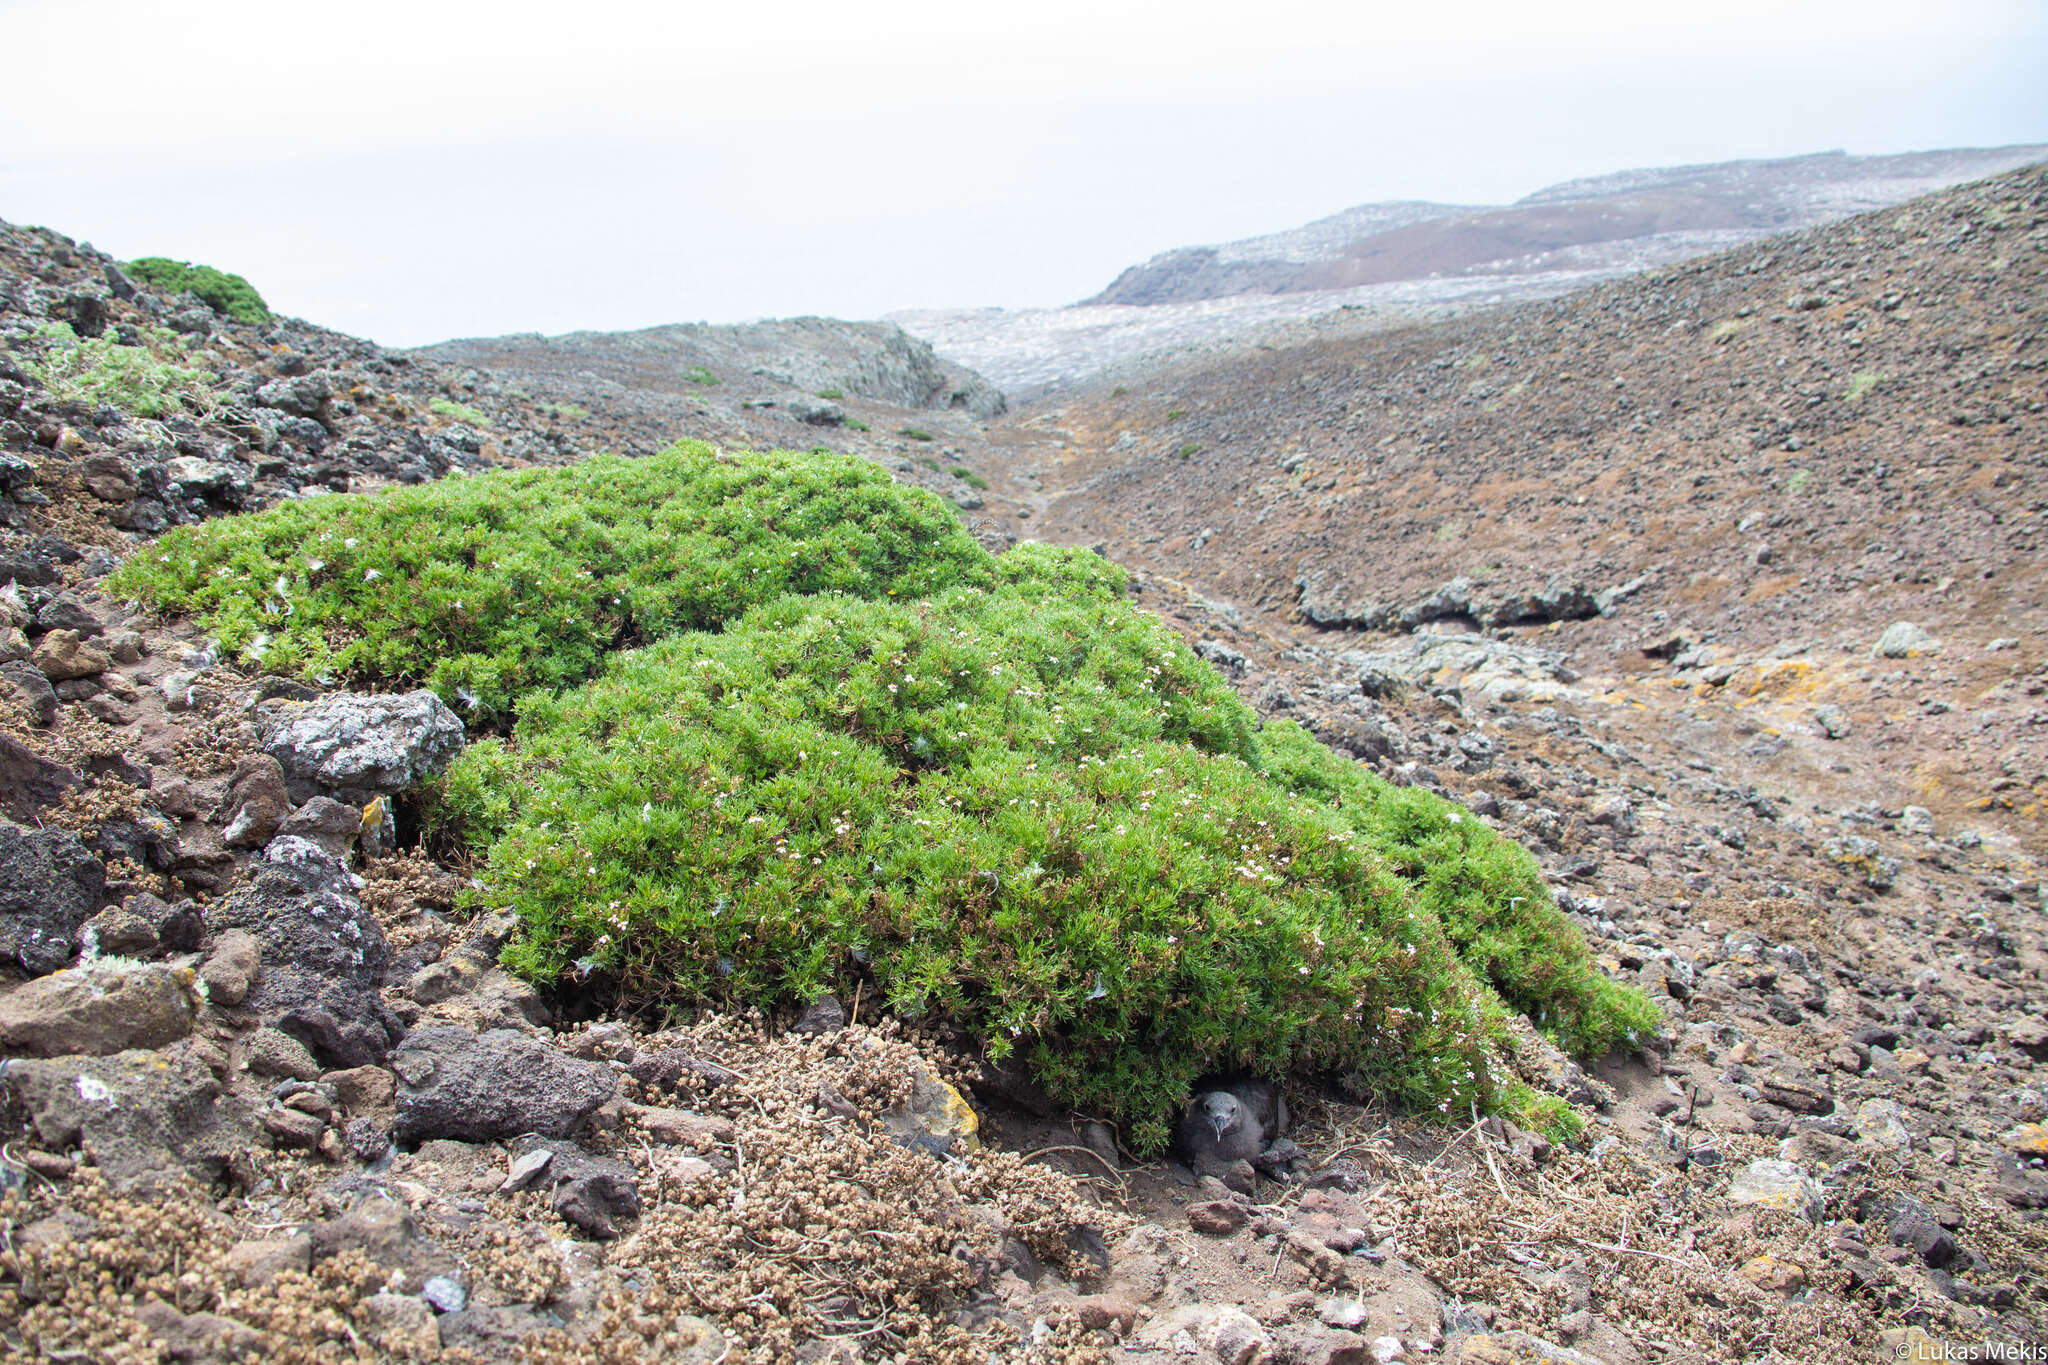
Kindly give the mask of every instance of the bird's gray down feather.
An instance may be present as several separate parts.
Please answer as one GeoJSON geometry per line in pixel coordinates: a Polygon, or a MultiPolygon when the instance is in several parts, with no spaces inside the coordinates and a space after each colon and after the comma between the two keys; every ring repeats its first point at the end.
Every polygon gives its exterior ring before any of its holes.
{"type": "Polygon", "coordinates": [[[1198,1088],[1182,1116],[1179,1128],[1180,1143],[1191,1160],[1226,1164],[1239,1160],[1250,1160],[1262,1154],[1271,1143],[1286,1132],[1289,1122],[1286,1104],[1272,1085],[1259,1080],[1234,1080],[1198,1088]]]}

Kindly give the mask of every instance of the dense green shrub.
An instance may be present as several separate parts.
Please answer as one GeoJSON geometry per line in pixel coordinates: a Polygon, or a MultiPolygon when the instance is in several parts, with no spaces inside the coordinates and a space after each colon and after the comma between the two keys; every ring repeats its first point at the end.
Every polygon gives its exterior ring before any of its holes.
{"type": "Polygon", "coordinates": [[[58,322],[41,333],[47,348],[28,364],[32,373],[58,401],[112,405],[140,418],[157,418],[178,409],[197,415],[209,411],[217,400],[213,375],[164,359],[148,346],[124,346],[108,335],[81,340],[69,326],[58,322]]]}
{"type": "Polygon", "coordinates": [[[1290,790],[1336,806],[1410,888],[1422,908],[1442,924],[1467,962],[1519,1012],[1527,1013],[1542,1030],[1574,1052],[1597,1053],[1658,1029],[1660,1013],[1642,993],[1621,987],[1590,967],[1583,936],[1559,913],[1538,865],[1528,852],[1456,806],[1421,789],[1394,787],[1359,765],[1343,761],[1297,726],[1270,726],[1260,735],[1265,767],[1290,790]]]}
{"type": "Polygon", "coordinates": [[[989,580],[992,562],[934,495],[895,485],[883,471],[862,461],[788,454],[721,459],[706,445],[687,443],[645,460],[599,457],[571,467],[486,474],[375,494],[291,501],[264,512],[173,530],[133,557],[110,583],[113,591],[199,618],[227,650],[277,672],[385,687],[429,685],[472,718],[501,716],[521,691],[585,680],[609,649],[722,622],[787,592],[919,596],[957,582],[989,580]]]}
{"type": "Polygon", "coordinates": [[[1518,1002],[1575,1021],[1572,1038],[1608,1041],[1657,1019],[1647,1000],[1604,984],[1525,853],[1435,797],[1392,789],[1285,724],[1258,734],[1255,715],[1161,625],[1122,601],[1122,573],[1094,555],[1024,547],[997,561],[997,586],[954,588],[915,604],[813,595],[763,604],[719,633],[690,633],[621,657],[585,688],[525,699],[512,741],[473,744],[444,779],[436,820],[467,835],[484,859],[488,900],[515,908],[523,925],[505,961],[538,981],[602,973],[629,997],[682,1003],[799,1003],[867,971],[901,1013],[939,1012],[972,1028],[997,1058],[1016,1050],[1056,1097],[1129,1123],[1136,1143],[1157,1148],[1190,1081],[1209,1069],[1350,1068],[1403,1104],[1462,1113],[1471,1103],[1531,1114],[1530,1097],[1498,1068],[1502,1006],[1472,967],[1491,966],[1518,1002]]]}
{"type": "Polygon", "coordinates": [[[111,587],[199,616],[225,646],[275,669],[399,687],[426,681],[477,715],[503,715],[523,689],[511,739],[473,742],[433,793],[432,824],[481,855],[483,899],[520,915],[506,963],[540,982],[592,976],[643,1002],[788,1005],[866,978],[902,1013],[939,1012],[971,1028],[995,1056],[1016,1052],[1056,1096],[1128,1123],[1135,1142],[1155,1148],[1190,1079],[1209,1069],[1348,1068],[1402,1103],[1425,1109],[1503,1108],[1558,1130],[1569,1121],[1500,1068],[1505,1000],[1574,1047],[1599,1048],[1657,1024],[1649,1001],[1603,980],[1525,853],[1439,798],[1390,786],[1286,724],[1266,726],[1171,632],[1125,602],[1123,572],[1097,555],[1027,545],[992,559],[932,495],[895,485],[871,464],[829,454],[728,457],[688,444],[655,457],[492,475],[359,497],[329,497],[173,532],[126,564],[111,587]]]}
{"type": "Polygon", "coordinates": [[[955,466],[948,471],[954,477],[978,490],[987,490],[990,486],[987,479],[966,466],[955,466]]]}
{"type": "Polygon", "coordinates": [[[188,291],[194,293],[216,311],[243,323],[262,324],[271,321],[273,316],[258,292],[245,278],[209,267],[158,257],[144,257],[128,263],[122,268],[130,277],[154,289],[175,294],[188,291]]]}

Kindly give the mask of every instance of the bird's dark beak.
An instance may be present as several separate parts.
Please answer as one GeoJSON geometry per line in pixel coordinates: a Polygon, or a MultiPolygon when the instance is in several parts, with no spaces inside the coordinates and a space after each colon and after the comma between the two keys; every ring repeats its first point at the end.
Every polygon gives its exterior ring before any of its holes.
{"type": "Polygon", "coordinates": [[[1208,1116],[1220,1143],[1224,1135],[1225,1121],[1219,1116],[1213,1113],[1208,1116]]]}

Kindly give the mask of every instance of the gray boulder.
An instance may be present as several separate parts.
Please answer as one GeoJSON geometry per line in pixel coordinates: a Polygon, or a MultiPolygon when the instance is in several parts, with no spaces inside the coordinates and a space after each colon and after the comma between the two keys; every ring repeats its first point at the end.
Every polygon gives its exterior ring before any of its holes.
{"type": "Polygon", "coordinates": [[[616,1078],[605,1065],[571,1058],[519,1032],[503,1029],[478,1034],[457,1026],[435,1025],[414,1030],[392,1056],[391,1067],[398,1077],[395,1137],[407,1146],[439,1137],[474,1142],[512,1138],[527,1134],[566,1138],[616,1091],[616,1078]]]}
{"type": "Polygon", "coordinates": [[[1899,622],[1887,627],[1872,650],[1875,657],[1896,659],[1938,653],[1941,647],[1938,640],[1916,624],[1909,622],[1899,622]]]}
{"type": "Polygon", "coordinates": [[[136,1049],[109,1056],[14,1060],[0,1074],[0,1095],[25,1113],[42,1148],[57,1153],[80,1147],[118,1188],[126,1188],[159,1172],[185,1170],[210,1183],[238,1170],[247,1173],[247,1149],[260,1144],[247,1104],[224,1091],[191,1042],[164,1049],[136,1049]]]}
{"type": "Polygon", "coordinates": [[[329,375],[323,370],[303,375],[279,379],[259,388],[255,396],[259,405],[305,418],[317,417],[333,394],[329,375]]]}
{"type": "Polygon", "coordinates": [[[442,771],[464,744],[463,723],[433,692],[423,689],[403,695],[335,694],[313,702],[272,702],[259,720],[263,749],[281,763],[292,799],[302,801],[326,791],[362,804],[376,794],[395,794],[442,771]]]}
{"type": "Polygon", "coordinates": [[[246,469],[230,463],[193,456],[177,456],[166,462],[165,473],[170,483],[176,485],[179,496],[226,502],[236,505],[252,490],[246,469]]]}
{"type": "Polygon", "coordinates": [[[404,1028],[383,1004],[377,989],[389,955],[382,929],[356,896],[355,880],[340,859],[304,839],[281,835],[269,844],[252,881],[210,908],[206,923],[217,944],[233,929],[243,929],[261,943],[262,972],[245,1001],[264,1020],[304,1043],[324,1066],[346,1068],[383,1062],[404,1028]]]}
{"type": "Polygon", "coordinates": [[[105,871],[103,864],[70,832],[54,828],[34,830],[0,822],[0,957],[16,962],[32,976],[49,973],[65,965],[76,952],[78,929],[97,911],[104,893],[105,871]]]}
{"type": "Polygon", "coordinates": [[[843,424],[846,416],[844,408],[839,404],[830,400],[815,399],[805,395],[799,395],[787,400],[784,404],[785,409],[793,418],[805,424],[823,426],[837,426],[843,424]]]}

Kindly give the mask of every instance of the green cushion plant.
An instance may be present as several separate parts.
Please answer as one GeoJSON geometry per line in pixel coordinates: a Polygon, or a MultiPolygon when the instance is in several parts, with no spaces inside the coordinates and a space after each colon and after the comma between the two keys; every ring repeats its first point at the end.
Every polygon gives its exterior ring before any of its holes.
{"type": "Polygon", "coordinates": [[[485,903],[514,909],[521,925],[503,960],[533,981],[601,984],[629,1004],[789,1007],[864,982],[903,1015],[944,1015],[970,1030],[996,1059],[1015,1055],[1058,1098],[1123,1122],[1138,1148],[1158,1149],[1192,1079],[1214,1068],[1345,1070],[1416,1110],[1505,1110],[1563,1135],[1573,1116],[1517,1082],[1502,1061],[1513,1011],[1580,1052],[1642,1037],[1660,1022],[1647,998],[1603,979],[1527,853],[1440,797],[1390,785],[1286,723],[1266,725],[1178,638],[1125,600],[1123,572],[1096,555],[1031,546],[988,557],[931,494],[894,485],[867,463],[828,454],[727,457],[685,445],[656,458],[470,478],[361,498],[328,498],[174,533],[132,560],[114,586],[199,615],[227,645],[299,672],[334,667],[375,686],[430,683],[499,716],[522,690],[510,734],[472,742],[434,789],[428,815],[435,836],[474,849],[485,903]]]}
{"type": "Polygon", "coordinates": [[[261,325],[272,320],[273,315],[256,289],[243,276],[220,271],[211,267],[159,257],[145,257],[127,263],[122,269],[133,279],[164,293],[194,293],[216,311],[244,323],[261,325]]]}
{"type": "Polygon", "coordinates": [[[273,672],[379,687],[430,686],[471,719],[499,720],[528,688],[568,686],[591,676],[609,650],[687,629],[713,626],[789,591],[916,595],[989,575],[992,562],[936,498],[897,486],[877,467],[855,460],[788,454],[724,458],[702,443],[686,443],[644,460],[600,456],[569,467],[489,473],[358,497],[326,497],[171,531],[127,561],[110,590],[202,619],[227,653],[273,672]]]}

